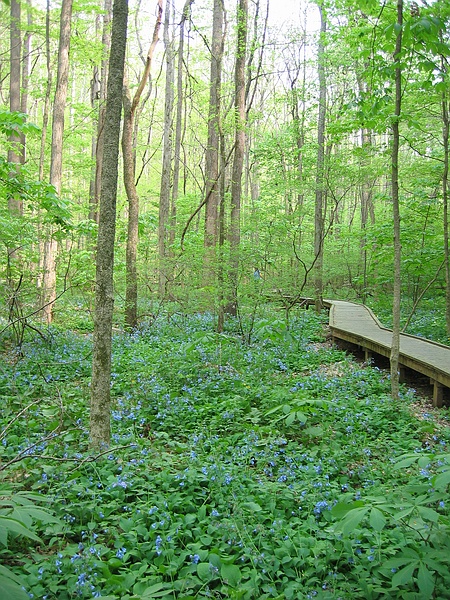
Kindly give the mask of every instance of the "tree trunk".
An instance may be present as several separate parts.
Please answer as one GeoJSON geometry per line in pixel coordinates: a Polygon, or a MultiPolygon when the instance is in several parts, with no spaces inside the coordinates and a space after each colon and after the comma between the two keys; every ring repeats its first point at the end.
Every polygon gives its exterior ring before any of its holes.
{"type": "MultiPolygon", "coordinates": [[[[33,25],[32,18],[32,8],[30,0],[27,0],[27,29],[23,38],[22,51],[22,62],[21,85],[21,90],[20,109],[22,113],[27,114],[28,112],[28,99],[29,81],[31,65],[31,49],[32,29],[33,25]]],[[[25,165],[26,159],[26,143],[25,134],[21,134],[21,163],[25,165]]]]}
{"type": "Polygon", "coordinates": [[[145,67],[139,84],[132,101],[129,94],[128,87],[124,85],[123,101],[124,105],[124,121],[122,142],[124,181],[128,202],[128,230],[126,254],[126,291],[125,314],[125,327],[133,330],[137,325],[137,268],[136,264],[137,258],[138,234],[139,202],[135,181],[135,154],[133,146],[133,137],[136,133],[135,128],[135,117],[142,93],[150,75],[153,53],[157,43],[162,15],[162,0],[158,0],[158,12],[152,40],[146,59],[145,67]]]}
{"type": "Polygon", "coordinates": [[[167,294],[167,285],[169,280],[167,260],[170,224],[170,208],[172,173],[173,106],[174,102],[174,61],[173,36],[171,37],[169,29],[170,25],[170,17],[173,5],[172,0],[167,0],[166,7],[163,37],[164,41],[166,64],[164,120],[163,147],[163,153],[159,209],[158,238],[159,270],[159,295],[162,300],[167,294]]]}
{"type": "Polygon", "coordinates": [[[204,283],[209,286],[214,280],[213,266],[215,257],[215,249],[217,242],[218,228],[219,184],[218,180],[219,172],[219,140],[221,93],[221,77],[224,40],[223,39],[223,0],[214,0],[213,17],[213,26],[211,50],[209,111],[208,118],[208,137],[205,161],[205,196],[206,200],[204,245],[206,250],[205,257],[204,283]]]}
{"type": "Polygon", "coordinates": [[[90,203],[89,218],[98,223],[98,208],[101,190],[101,179],[104,139],[105,111],[108,74],[108,62],[107,58],[110,52],[111,40],[111,30],[112,0],[104,0],[104,7],[102,41],[103,56],[100,73],[100,81],[98,111],[97,132],[95,142],[93,142],[93,150],[95,147],[95,171],[93,175],[93,180],[92,187],[90,191],[90,203]]]}
{"type": "Polygon", "coordinates": [[[320,35],[318,49],[319,104],[318,125],[318,141],[316,175],[315,206],[314,231],[314,272],[315,304],[316,311],[319,312],[323,309],[323,254],[324,232],[324,173],[325,141],[326,96],[325,52],[326,17],[324,6],[319,6],[321,21],[320,35]]]}
{"type": "MultiPolygon", "coordinates": [[[[20,112],[21,108],[21,10],[19,0],[11,0],[10,7],[10,69],[9,92],[9,103],[11,112],[20,112]]],[[[24,149],[21,138],[18,134],[14,133],[9,136],[10,145],[7,157],[9,163],[15,166],[16,171],[20,170],[24,149]]],[[[23,205],[22,200],[18,197],[11,197],[7,200],[10,212],[15,215],[21,215],[23,211],[23,205]]],[[[11,257],[11,250],[9,254],[11,257]]]]}
{"type": "Polygon", "coordinates": [[[182,127],[183,105],[183,87],[184,35],[185,23],[189,16],[190,12],[190,7],[194,0],[186,0],[183,10],[180,25],[177,68],[177,92],[176,115],[175,133],[174,154],[173,181],[171,202],[170,231],[170,243],[173,244],[175,237],[176,215],[176,210],[179,191],[179,185],[181,161],[182,127]]]}
{"type": "MultiPolygon", "coordinates": [[[[60,24],[60,31],[56,88],[53,106],[52,129],[52,139],[50,173],[50,184],[54,186],[56,194],[60,196],[62,181],[62,159],[64,124],[64,115],[67,96],[69,71],[69,58],[72,8],[73,0],[63,0],[61,9],[60,24]]],[[[48,325],[52,322],[54,305],[56,297],[56,274],[57,242],[53,236],[54,230],[50,227],[44,247],[43,290],[43,315],[48,325]]]]}
{"type": "MultiPolygon", "coordinates": [[[[46,86],[41,134],[40,154],[39,163],[39,180],[44,181],[45,154],[45,150],[49,116],[50,110],[50,101],[53,76],[52,75],[50,41],[50,0],[47,0],[46,5],[46,38],[45,42],[46,52],[47,84],[46,86]]],[[[40,283],[42,286],[42,276],[40,279],[40,283]]]]}
{"type": "Polygon", "coordinates": [[[444,234],[443,238],[444,244],[445,274],[446,282],[446,327],[447,333],[450,337],[450,259],[449,236],[448,202],[449,192],[449,137],[450,131],[449,104],[446,89],[442,93],[442,109],[443,131],[444,165],[442,181],[443,203],[443,209],[444,213],[443,220],[443,226],[444,234]]]}
{"type": "Polygon", "coordinates": [[[235,73],[235,145],[232,171],[231,194],[230,237],[230,275],[231,297],[227,312],[233,316],[237,316],[238,281],[239,263],[240,230],[242,183],[242,177],[245,153],[246,131],[246,86],[245,75],[247,40],[248,0],[239,0],[237,10],[237,43],[235,73]]]}
{"type": "MultiPolygon", "coordinates": [[[[99,66],[96,63],[93,68],[90,93],[91,97],[91,105],[94,123],[94,127],[97,131],[93,131],[91,138],[91,157],[92,161],[91,176],[89,184],[89,219],[96,221],[98,216],[97,212],[96,183],[96,164],[98,135],[98,114],[96,119],[95,113],[100,111],[98,109],[101,93],[102,81],[101,82],[99,66]]],[[[95,22],[95,27],[96,39],[98,38],[102,19],[101,15],[97,14],[95,22]]]]}
{"type": "Polygon", "coordinates": [[[110,442],[110,398],[111,376],[111,346],[114,297],[113,284],[114,253],[119,145],[125,55],[127,34],[128,0],[114,0],[106,105],[104,146],[102,170],[96,266],[96,304],[94,321],[93,352],[90,409],[90,438],[92,447],[99,449],[103,446],[108,446],[110,442]]]}
{"type": "Polygon", "coordinates": [[[395,67],[395,108],[392,126],[393,136],[391,163],[391,174],[394,239],[394,276],[393,299],[393,329],[390,359],[391,389],[392,398],[396,400],[399,396],[399,364],[400,342],[401,298],[401,251],[400,228],[399,185],[399,148],[400,144],[399,123],[401,113],[402,73],[400,62],[400,56],[402,48],[403,14],[403,0],[397,0],[397,20],[398,30],[394,55],[395,67]]]}

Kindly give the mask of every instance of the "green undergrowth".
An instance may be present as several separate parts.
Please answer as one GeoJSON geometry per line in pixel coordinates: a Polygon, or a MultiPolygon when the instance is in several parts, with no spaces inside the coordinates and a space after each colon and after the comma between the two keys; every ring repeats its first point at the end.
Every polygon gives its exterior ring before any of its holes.
{"type": "Polygon", "coordinates": [[[250,345],[241,340],[242,323],[228,322],[225,334],[215,334],[213,319],[208,315],[162,317],[131,335],[115,336],[112,381],[112,445],[99,456],[91,454],[87,445],[91,337],[58,331],[50,340],[36,339],[23,347],[21,355],[3,355],[0,365],[2,476],[0,483],[0,581],[9,595],[1,598],[69,599],[98,597],[121,600],[163,598],[310,599],[450,598],[449,475],[449,447],[448,410],[425,409],[412,391],[403,387],[400,402],[391,401],[388,373],[362,365],[323,341],[323,319],[306,310],[291,318],[289,330],[278,315],[256,322],[250,345]]]}

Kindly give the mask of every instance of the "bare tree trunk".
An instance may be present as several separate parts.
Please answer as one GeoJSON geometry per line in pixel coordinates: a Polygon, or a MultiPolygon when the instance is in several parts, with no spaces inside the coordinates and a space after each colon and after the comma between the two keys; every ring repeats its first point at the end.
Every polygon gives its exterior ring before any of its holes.
{"type": "Polygon", "coordinates": [[[394,277],[393,300],[393,329],[390,359],[391,389],[392,398],[396,400],[399,396],[399,364],[400,342],[401,298],[401,251],[400,228],[399,185],[399,148],[400,144],[399,123],[401,113],[402,73],[400,62],[400,56],[402,48],[403,14],[403,0],[397,0],[397,20],[398,30],[394,55],[395,67],[395,105],[394,116],[392,125],[393,137],[391,161],[391,173],[394,243],[394,277]]]}
{"type": "MultiPolygon", "coordinates": [[[[21,90],[20,109],[22,113],[27,114],[28,112],[28,100],[29,80],[31,64],[31,50],[32,28],[33,24],[32,19],[32,10],[31,1],[27,0],[27,29],[23,38],[22,51],[22,62],[21,85],[21,90]]],[[[26,143],[25,134],[21,134],[21,146],[22,150],[21,155],[21,163],[25,165],[26,159],[26,143]]]]}
{"type": "Polygon", "coordinates": [[[237,44],[235,70],[235,145],[232,172],[231,195],[230,236],[230,277],[231,295],[230,302],[226,311],[233,316],[237,315],[238,287],[239,257],[242,180],[245,153],[246,131],[246,83],[245,78],[248,17],[248,0],[239,0],[237,10],[237,44]]]}
{"type": "MultiPolygon", "coordinates": [[[[19,112],[21,108],[21,11],[19,0],[11,0],[10,7],[10,63],[9,86],[9,104],[11,112],[19,112]]],[[[17,283],[16,278],[20,281],[22,276],[20,272],[18,250],[18,244],[7,248],[6,278],[9,289],[8,298],[9,317],[10,321],[14,321],[17,308],[17,294],[20,287],[17,283]]],[[[10,178],[16,178],[24,159],[25,141],[23,136],[13,133],[9,137],[9,145],[7,155],[7,160],[11,166],[10,178]]],[[[8,209],[12,219],[20,218],[23,213],[23,203],[19,195],[10,195],[8,199],[8,209]]]]}
{"type": "Polygon", "coordinates": [[[115,0],[113,14],[105,120],[105,132],[102,171],[96,267],[96,304],[94,322],[93,354],[90,409],[90,438],[92,447],[99,449],[103,446],[108,446],[110,442],[110,404],[112,325],[114,299],[113,280],[118,164],[124,68],[127,33],[128,7],[128,0],[115,0]]]}
{"type": "Polygon", "coordinates": [[[170,235],[170,243],[173,244],[175,237],[176,215],[176,210],[179,191],[179,185],[181,160],[182,127],[183,105],[183,87],[184,35],[185,23],[189,16],[190,12],[190,8],[194,0],[186,0],[183,10],[180,25],[180,29],[178,51],[177,74],[177,92],[176,115],[175,133],[174,154],[173,179],[170,222],[171,222],[170,235]]]}
{"type": "MultiPolygon", "coordinates": [[[[64,124],[64,114],[68,87],[71,22],[73,0],[63,0],[61,9],[60,24],[60,32],[58,56],[58,64],[56,88],[53,106],[51,162],[50,167],[50,184],[54,186],[56,194],[60,196],[62,181],[62,159],[64,124]]],[[[43,315],[48,325],[52,322],[54,305],[56,297],[56,274],[57,242],[54,238],[51,227],[44,248],[43,291],[43,315]]]]}
{"type": "Polygon", "coordinates": [[[218,237],[219,255],[217,279],[218,283],[218,313],[217,332],[222,333],[224,329],[225,317],[226,292],[225,287],[225,259],[224,255],[225,235],[225,176],[227,160],[225,154],[225,143],[224,134],[221,130],[220,135],[220,158],[219,195],[220,199],[219,210],[218,237]]]}
{"type": "MultiPolygon", "coordinates": [[[[9,103],[11,112],[19,112],[21,109],[21,9],[19,0],[11,0],[10,7],[10,67],[9,90],[9,103]]],[[[10,147],[8,149],[8,162],[15,166],[16,171],[18,171],[22,162],[24,147],[21,138],[18,134],[14,133],[9,136],[10,147]]],[[[8,206],[11,213],[17,215],[21,215],[23,211],[23,205],[22,200],[18,197],[10,197],[8,200],[8,206]]]]}
{"type": "Polygon", "coordinates": [[[314,251],[315,257],[314,272],[315,306],[317,312],[323,309],[323,255],[324,233],[324,210],[323,206],[324,200],[325,132],[326,104],[325,44],[326,22],[325,9],[319,4],[319,8],[321,19],[321,25],[318,49],[319,104],[318,125],[318,142],[316,176],[315,208],[314,251]]]}
{"type": "Polygon", "coordinates": [[[446,325],[447,333],[450,337],[450,259],[449,236],[448,198],[449,196],[449,138],[450,130],[449,103],[446,90],[442,91],[442,109],[443,131],[444,163],[444,167],[442,181],[443,203],[443,209],[444,213],[443,220],[443,227],[444,233],[443,237],[444,245],[445,273],[446,285],[446,325]]]}
{"type": "Polygon", "coordinates": [[[170,221],[170,203],[172,178],[173,116],[174,94],[174,60],[173,35],[171,39],[169,30],[170,24],[170,18],[173,6],[172,0],[167,0],[166,7],[163,37],[164,41],[166,64],[165,95],[163,148],[162,170],[161,179],[159,210],[158,239],[159,269],[159,295],[161,299],[165,297],[169,280],[167,260],[169,239],[170,221]]]}
{"type": "MultiPolygon", "coordinates": [[[[100,75],[100,69],[96,63],[93,68],[90,93],[91,99],[91,103],[94,125],[96,125],[96,131],[92,133],[91,140],[91,156],[92,162],[91,175],[89,185],[89,219],[94,220],[98,217],[97,210],[98,205],[96,195],[96,162],[97,154],[98,132],[98,114],[96,121],[95,111],[99,112],[98,108],[100,100],[102,83],[100,75]]],[[[98,38],[102,19],[101,14],[96,15],[95,28],[96,38],[98,38]]]]}
{"type": "Polygon", "coordinates": [[[39,180],[43,181],[44,177],[45,159],[45,149],[50,108],[50,102],[52,82],[53,78],[52,75],[50,41],[50,0],[47,0],[46,7],[46,41],[45,39],[46,55],[47,81],[44,104],[42,128],[41,133],[40,155],[39,162],[39,180]]]}
{"type": "Polygon", "coordinates": [[[219,140],[221,93],[221,75],[224,40],[223,39],[223,28],[224,12],[222,0],[214,0],[213,17],[213,26],[211,50],[209,110],[208,121],[208,139],[205,160],[205,175],[206,179],[205,192],[206,204],[204,245],[206,250],[205,257],[205,271],[204,276],[205,284],[211,284],[213,280],[213,266],[215,255],[214,251],[217,243],[218,227],[219,185],[218,181],[219,169],[219,140]]]}
{"type": "Polygon", "coordinates": [[[95,147],[95,171],[93,174],[93,179],[92,186],[90,190],[90,205],[89,218],[98,223],[98,210],[101,188],[101,178],[104,140],[105,111],[108,74],[108,56],[110,51],[111,41],[111,30],[112,0],[104,0],[104,6],[102,40],[103,56],[100,72],[100,79],[98,111],[97,132],[96,138],[93,142],[93,150],[95,147]]]}
{"type": "Polygon", "coordinates": [[[132,101],[127,87],[124,83],[123,101],[124,105],[124,121],[122,139],[122,147],[124,168],[124,183],[128,200],[128,231],[126,253],[126,291],[125,314],[125,325],[129,330],[137,327],[137,257],[138,235],[139,201],[135,181],[135,154],[133,146],[133,137],[135,133],[135,117],[142,93],[150,75],[153,53],[157,43],[162,16],[162,0],[158,0],[158,12],[152,40],[146,59],[145,67],[139,84],[132,101]]]}

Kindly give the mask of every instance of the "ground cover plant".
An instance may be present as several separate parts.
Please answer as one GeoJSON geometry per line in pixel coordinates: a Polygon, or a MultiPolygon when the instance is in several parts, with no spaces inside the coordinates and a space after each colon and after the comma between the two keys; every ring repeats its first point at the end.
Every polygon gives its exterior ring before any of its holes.
{"type": "Polygon", "coordinates": [[[229,321],[223,334],[214,333],[214,320],[209,314],[162,316],[131,335],[117,334],[114,339],[113,374],[113,446],[94,456],[88,446],[88,412],[91,336],[55,330],[47,339],[37,338],[23,345],[20,353],[4,352],[0,362],[1,425],[0,536],[2,598],[58,599],[99,598],[131,600],[158,598],[309,599],[448,598],[450,550],[448,488],[450,480],[448,410],[425,409],[412,390],[403,388],[399,403],[391,400],[388,373],[360,363],[325,342],[324,319],[307,310],[291,316],[289,330],[276,313],[251,323],[252,337],[246,334],[246,321],[229,321]]]}

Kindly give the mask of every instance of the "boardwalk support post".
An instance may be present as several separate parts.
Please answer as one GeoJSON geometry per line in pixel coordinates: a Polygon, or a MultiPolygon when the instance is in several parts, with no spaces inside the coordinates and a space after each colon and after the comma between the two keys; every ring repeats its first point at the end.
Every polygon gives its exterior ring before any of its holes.
{"type": "Polygon", "coordinates": [[[400,383],[404,383],[407,380],[406,375],[406,367],[402,365],[399,365],[399,381],[400,383]]]}
{"type": "Polygon", "coordinates": [[[430,380],[433,385],[433,406],[439,408],[443,406],[444,387],[442,384],[435,380],[430,380]]]}

